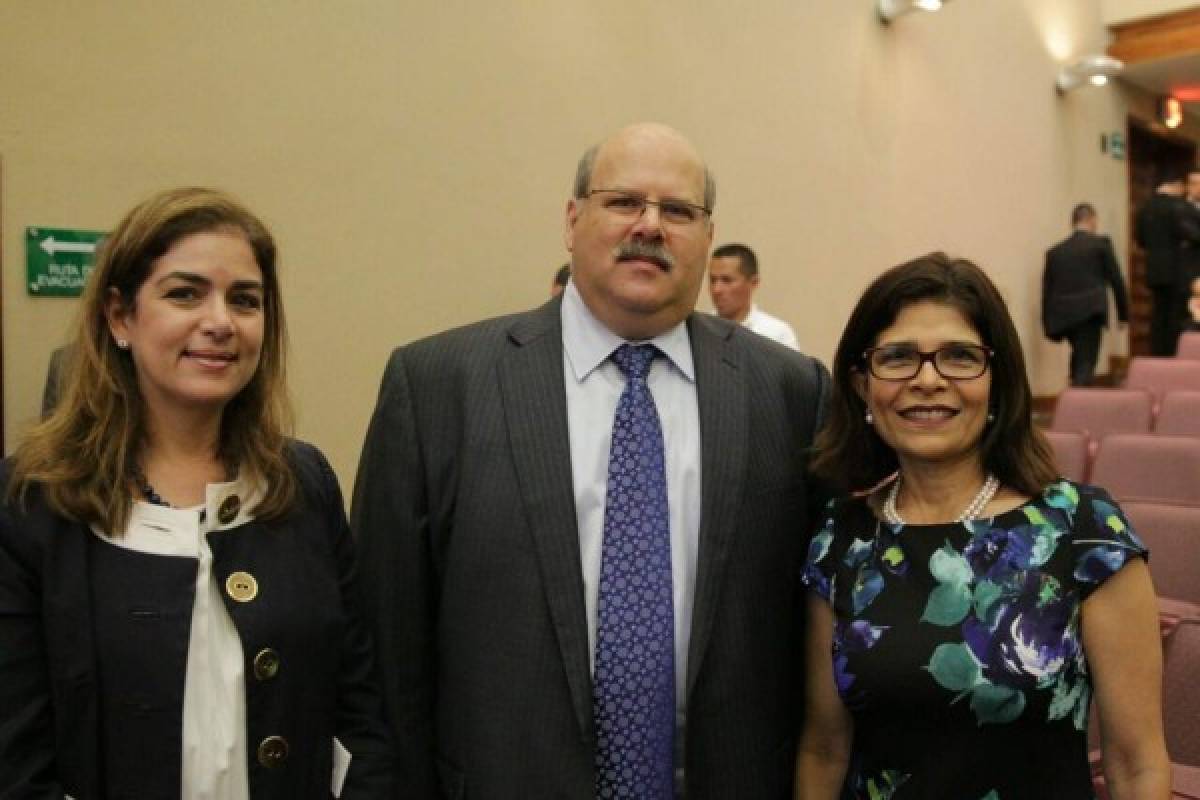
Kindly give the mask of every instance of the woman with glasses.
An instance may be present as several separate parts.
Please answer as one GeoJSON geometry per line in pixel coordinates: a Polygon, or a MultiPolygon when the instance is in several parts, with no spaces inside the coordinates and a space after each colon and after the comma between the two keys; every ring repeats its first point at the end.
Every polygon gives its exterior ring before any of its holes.
{"type": "Polygon", "coordinates": [[[391,749],[376,685],[342,498],[330,467],[316,448],[286,438],[285,327],[273,237],[254,215],[222,193],[198,188],[161,192],[132,210],[103,244],[85,296],[59,403],[0,469],[0,798],[138,798],[318,800],[393,797],[391,749]]]}
{"type": "Polygon", "coordinates": [[[817,443],[813,469],[846,493],[831,502],[810,547],[803,579],[809,591],[807,712],[798,755],[797,796],[801,798],[954,798],[958,800],[1068,800],[1094,797],[1086,744],[1090,700],[1099,710],[1108,788],[1114,798],[1167,798],[1169,777],[1160,712],[1161,660],[1155,601],[1142,544],[1115,503],[1102,489],[1060,479],[1045,439],[1032,427],[1030,391],[1019,341],[1000,295],[982,271],[970,263],[935,254],[890,269],[867,289],[852,313],[835,355],[833,396],[829,422],[817,443]]]}

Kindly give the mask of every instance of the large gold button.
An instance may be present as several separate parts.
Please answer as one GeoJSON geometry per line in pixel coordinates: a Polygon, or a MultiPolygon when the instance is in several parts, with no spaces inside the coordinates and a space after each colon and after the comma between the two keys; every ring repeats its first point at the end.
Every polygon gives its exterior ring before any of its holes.
{"type": "Polygon", "coordinates": [[[271,768],[282,764],[287,758],[289,749],[287,741],[282,736],[269,736],[263,740],[258,747],[257,754],[259,763],[264,767],[271,768]]]}
{"type": "Polygon", "coordinates": [[[228,595],[234,600],[241,603],[249,602],[257,596],[258,590],[258,585],[254,576],[246,572],[239,571],[229,574],[225,585],[228,595]]]}
{"type": "Polygon", "coordinates": [[[236,495],[230,495],[220,505],[217,512],[218,522],[222,525],[228,525],[236,518],[240,510],[240,498],[236,495]]]}
{"type": "Polygon", "coordinates": [[[277,652],[270,648],[263,648],[256,656],[253,663],[254,673],[257,679],[261,681],[265,681],[274,678],[278,672],[280,665],[280,658],[277,652]]]}

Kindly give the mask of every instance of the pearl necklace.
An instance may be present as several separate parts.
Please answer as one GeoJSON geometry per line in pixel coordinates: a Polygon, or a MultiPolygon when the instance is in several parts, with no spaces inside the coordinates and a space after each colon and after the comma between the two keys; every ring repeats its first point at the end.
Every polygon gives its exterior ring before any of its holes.
{"type": "MultiPolygon", "coordinates": [[[[955,520],[956,524],[965,523],[978,517],[981,511],[995,495],[1000,485],[999,480],[993,475],[989,473],[978,493],[962,512],[955,520]]],[[[906,524],[897,511],[896,503],[901,481],[899,474],[891,487],[882,507],[882,511],[885,519],[888,523],[897,526],[902,526],[906,524]]]]}

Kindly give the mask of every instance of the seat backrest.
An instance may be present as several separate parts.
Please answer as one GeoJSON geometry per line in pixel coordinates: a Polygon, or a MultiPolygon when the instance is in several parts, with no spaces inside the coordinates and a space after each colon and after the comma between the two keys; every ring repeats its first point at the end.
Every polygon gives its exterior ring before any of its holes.
{"type": "Polygon", "coordinates": [[[1133,501],[1122,503],[1122,507],[1136,533],[1150,550],[1149,566],[1157,595],[1200,605],[1200,507],[1150,503],[1133,501]]]}
{"type": "Polygon", "coordinates": [[[1154,396],[1146,389],[1074,388],[1063,390],[1057,399],[1051,429],[1057,431],[1073,431],[1086,433],[1096,440],[1108,434],[1122,432],[1143,433],[1151,431],[1154,396]]]}
{"type": "Polygon", "coordinates": [[[1043,432],[1051,446],[1061,476],[1076,482],[1083,482],[1087,480],[1089,454],[1087,434],[1077,431],[1067,431],[1049,430],[1043,432]]]}
{"type": "Polygon", "coordinates": [[[1164,654],[1164,677],[1163,684],[1164,722],[1168,751],[1172,762],[1200,768],[1200,680],[1196,680],[1200,673],[1200,620],[1190,619],[1180,622],[1167,641],[1164,654]]]}
{"type": "Polygon", "coordinates": [[[1173,390],[1163,395],[1159,412],[1155,422],[1154,432],[1173,435],[1195,436],[1200,437],[1200,391],[1173,390]]]}
{"type": "Polygon", "coordinates": [[[1179,337],[1176,357],[1180,359],[1193,360],[1200,360],[1200,331],[1185,331],[1179,337]]]}
{"type": "Polygon", "coordinates": [[[1091,471],[1090,482],[1106,489],[1121,502],[1140,501],[1200,506],[1200,438],[1151,434],[1112,434],[1102,439],[1091,471]]]}
{"type": "Polygon", "coordinates": [[[1172,390],[1189,390],[1200,391],[1200,360],[1193,360],[1172,358],[1136,357],[1131,360],[1125,383],[1125,388],[1141,388],[1148,389],[1160,400],[1165,393],[1172,390]]]}

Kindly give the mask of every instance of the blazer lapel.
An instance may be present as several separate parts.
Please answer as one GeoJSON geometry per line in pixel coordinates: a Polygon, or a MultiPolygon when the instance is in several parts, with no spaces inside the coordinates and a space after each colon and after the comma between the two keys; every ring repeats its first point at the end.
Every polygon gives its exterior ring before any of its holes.
{"type": "Polygon", "coordinates": [[[748,414],[745,380],[742,370],[741,351],[732,335],[734,329],[719,326],[705,316],[693,315],[688,324],[695,366],[701,440],[702,498],[697,573],[688,659],[687,692],[691,695],[709,641],[731,543],[737,523],[737,513],[743,493],[743,480],[747,455],[748,414]]]}
{"type": "Polygon", "coordinates": [[[503,406],[520,491],[541,566],[541,576],[567,676],[571,696],[582,736],[586,739],[591,736],[591,682],[583,582],[571,469],[559,303],[551,302],[519,320],[508,332],[512,346],[497,366],[503,406]]]}

